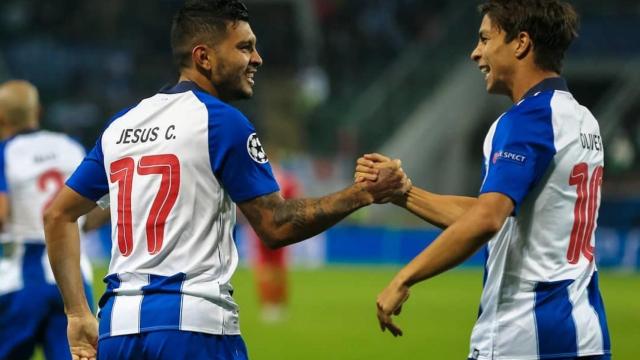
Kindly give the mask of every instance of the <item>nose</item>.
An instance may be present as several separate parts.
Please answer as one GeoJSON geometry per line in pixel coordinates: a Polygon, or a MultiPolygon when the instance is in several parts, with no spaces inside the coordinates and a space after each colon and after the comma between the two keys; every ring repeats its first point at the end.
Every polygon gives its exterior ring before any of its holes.
{"type": "Polygon", "coordinates": [[[263,61],[257,49],[255,49],[252,53],[252,55],[250,61],[253,66],[258,67],[262,65],[263,61]]]}
{"type": "Polygon", "coordinates": [[[473,61],[477,62],[479,61],[481,57],[480,48],[480,44],[478,44],[473,50],[470,55],[470,57],[473,61]]]}

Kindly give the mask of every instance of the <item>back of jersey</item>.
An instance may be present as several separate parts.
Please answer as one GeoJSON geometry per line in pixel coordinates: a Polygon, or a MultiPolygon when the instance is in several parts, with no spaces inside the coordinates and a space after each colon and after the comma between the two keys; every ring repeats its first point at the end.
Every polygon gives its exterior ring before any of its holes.
{"type": "Polygon", "coordinates": [[[46,207],[84,157],[84,149],[75,141],[63,134],[40,130],[23,133],[17,135],[1,144],[3,165],[0,168],[0,191],[9,193],[10,212],[6,232],[8,236],[8,241],[30,243],[44,243],[44,234],[42,218],[43,212],[46,207]]]}
{"type": "Polygon", "coordinates": [[[266,159],[259,156],[258,141],[252,126],[240,112],[201,90],[194,83],[184,82],[172,89],[143,100],[136,106],[116,116],[106,129],[97,144],[67,184],[82,195],[95,201],[108,191],[111,207],[113,246],[106,293],[101,302],[100,337],[111,336],[164,329],[177,329],[219,334],[239,334],[237,307],[231,296],[232,290],[229,281],[237,265],[238,257],[233,238],[235,219],[235,203],[279,190],[266,159]]]}

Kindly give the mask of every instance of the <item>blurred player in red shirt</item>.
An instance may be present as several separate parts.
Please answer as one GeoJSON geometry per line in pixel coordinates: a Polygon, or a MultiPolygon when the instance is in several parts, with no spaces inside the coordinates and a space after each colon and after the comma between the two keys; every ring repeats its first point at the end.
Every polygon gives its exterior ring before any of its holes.
{"type": "MultiPolygon", "coordinates": [[[[285,247],[272,250],[265,246],[252,228],[247,226],[247,234],[250,239],[254,255],[253,259],[262,319],[266,322],[277,322],[283,319],[288,298],[287,263],[287,250],[285,247]]],[[[276,179],[281,189],[282,196],[286,199],[299,197],[302,193],[300,183],[294,173],[284,170],[272,160],[272,168],[276,179]]]]}

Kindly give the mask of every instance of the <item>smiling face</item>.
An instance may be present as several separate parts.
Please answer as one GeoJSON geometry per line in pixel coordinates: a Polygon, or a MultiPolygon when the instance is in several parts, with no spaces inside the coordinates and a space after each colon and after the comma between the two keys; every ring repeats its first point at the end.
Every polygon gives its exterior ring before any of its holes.
{"type": "Polygon", "coordinates": [[[471,54],[471,58],[477,63],[480,70],[485,76],[486,88],[489,93],[498,94],[511,95],[513,88],[513,81],[517,59],[515,52],[517,45],[517,41],[512,41],[505,44],[505,33],[497,26],[493,24],[489,16],[485,14],[480,27],[478,44],[471,54]]]}
{"type": "Polygon", "coordinates": [[[256,48],[256,38],[248,22],[242,21],[228,23],[225,37],[216,43],[212,50],[209,54],[212,65],[210,81],[217,92],[220,99],[227,101],[250,98],[253,94],[253,87],[255,83],[254,76],[258,68],[262,64],[262,60],[256,48]]]}

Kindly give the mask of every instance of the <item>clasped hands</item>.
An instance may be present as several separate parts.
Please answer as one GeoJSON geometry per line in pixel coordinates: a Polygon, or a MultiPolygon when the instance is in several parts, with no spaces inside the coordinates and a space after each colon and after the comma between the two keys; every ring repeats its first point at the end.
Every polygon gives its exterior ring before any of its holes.
{"type": "Polygon", "coordinates": [[[377,153],[363,155],[363,156],[357,159],[353,182],[363,184],[366,188],[374,197],[374,202],[379,204],[393,201],[403,196],[409,191],[412,186],[411,181],[404,172],[399,159],[393,159],[377,153]]]}

